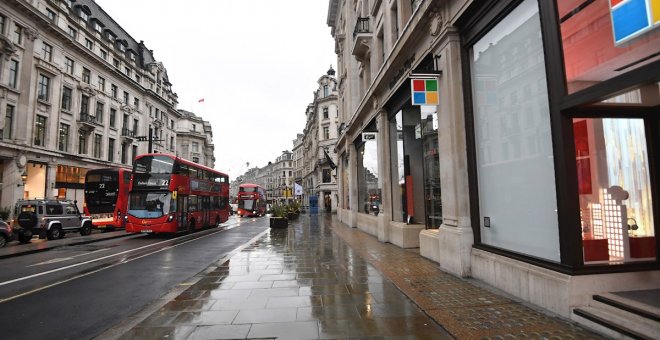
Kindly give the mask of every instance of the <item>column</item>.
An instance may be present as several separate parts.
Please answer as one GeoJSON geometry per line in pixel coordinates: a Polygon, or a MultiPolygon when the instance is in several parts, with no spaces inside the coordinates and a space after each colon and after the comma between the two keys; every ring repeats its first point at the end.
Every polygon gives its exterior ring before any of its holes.
{"type": "Polygon", "coordinates": [[[38,32],[26,27],[24,31],[25,38],[24,43],[24,49],[20,63],[19,89],[21,93],[16,110],[15,119],[15,127],[27,127],[14,129],[16,143],[30,145],[31,143],[30,139],[34,126],[34,106],[36,103],[36,84],[31,81],[37,77],[33,77],[34,73],[34,42],[38,35],[38,32]]]}
{"type": "Polygon", "coordinates": [[[382,242],[387,242],[391,241],[391,228],[390,221],[392,221],[392,185],[391,174],[390,135],[390,131],[387,111],[380,108],[377,117],[378,139],[378,158],[379,162],[378,166],[379,176],[382,182],[381,193],[381,212],[378,217],[378,240],[382,242]]]}
{"type": "Polygon", "coordinates": [[[474,242],[470,218],[469,203],[469,191],[467,165],[464,100],[463,96],[460,41],[457,29],[450,27],[441,50],[436,54],[442,56],[440,67],[443,73],[440,83],[440,97],[446,100],[441,100],[439,115],[439,148],[442,195],[443,223],[440,228],[439,241],[439,260],[441,268],[459,276],[465,277],[470,275],[470,255],[472,246],[474,242]]]}

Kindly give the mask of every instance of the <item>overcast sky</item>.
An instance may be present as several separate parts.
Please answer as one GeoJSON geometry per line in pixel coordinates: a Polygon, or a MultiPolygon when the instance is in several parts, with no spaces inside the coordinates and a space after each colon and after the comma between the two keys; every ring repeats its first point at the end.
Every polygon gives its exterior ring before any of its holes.
{"type": "Polygon", "coordinates": [[[163,63],[179,100],[178,108],[194,112],[212,124],[216,159],[215,168],[228,174],[232,180],[250,167],[261,167],[274,160],[284,150],[291,150],[297,133],[303,133],[306,106],[313,100],[313,93],[317,88],[317,81],[332,65],[336,70],[336,56],[334,52],[334,41],[326,24],[328,0],[138,0],[95,0],[105,11],[137,41],[143,40],[148,48],[153,50],[155,59],[163,63]],[[203,98],[205,103],[197,102],[203,98]]]}

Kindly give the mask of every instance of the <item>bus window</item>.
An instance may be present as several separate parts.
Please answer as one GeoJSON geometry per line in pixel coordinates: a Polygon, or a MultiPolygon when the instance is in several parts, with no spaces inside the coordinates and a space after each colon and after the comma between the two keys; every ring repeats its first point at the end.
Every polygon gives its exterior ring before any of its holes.
{"type": "Polygon", "coordinates": [[[173,172],[174,162],[172,158],[164,156],[145,156],[135,160],[135,171],[138,173],[163,174],[169,174],[173,172]]]}

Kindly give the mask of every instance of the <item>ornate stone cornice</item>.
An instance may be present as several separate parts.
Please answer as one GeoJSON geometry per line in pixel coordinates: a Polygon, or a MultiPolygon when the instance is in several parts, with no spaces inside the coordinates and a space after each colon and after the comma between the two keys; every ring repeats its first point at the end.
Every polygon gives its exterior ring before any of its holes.
{"type": "Polygon", "coordinates": [[[5,36],[0,34],[0,54],[2,54],[5,56],[5,60],[9,60],[13,55],[16,55],[17,48],[15,47],[13,43],[9,38],[5,36]]]}
{"type": "Polygon", "coordinates": [[[39,32],[37,30],[27,27],[23,29],[25,30],[24,31],[26,38],[31,39],[29,40],[34,41],[39,36],[39,32]]]}

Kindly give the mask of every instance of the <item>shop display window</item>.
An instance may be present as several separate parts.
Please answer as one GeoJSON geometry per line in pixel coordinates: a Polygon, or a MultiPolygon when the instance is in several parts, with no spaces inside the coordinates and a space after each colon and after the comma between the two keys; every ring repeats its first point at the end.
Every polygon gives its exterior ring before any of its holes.
{"type": "Polygon", "coordinates": [[[580,225],[582,229],[584,264],[605,263],[616,264],[648,260],[655,261],[656,250],[648,151],[644,123],[643,119],[609,118],[574,118],[573,123],[580,208],[580,225]]]}
{"type": "Polygon", "coordinates": [[[567,0],[556,0],[559,17],[568,93],[573,93],[630,71],[660,59],[659,49],[660,43],[660,7],[657,0],[635,0],[625,1],[621,0],[601,1],[567,0]]]}
{"type": "MultiPolygon", "coordinates": [[[[381,193],[382,183],[382,179],[379,175],[378,167],[377,138],[364,140],[356,146],[357,154],[357,171],[358,177],[357,181],[358,189],[359,212],[372,215],[379,215],[382,211],[382,197],[381,193]]],[[[369,133],[369,137],[377,137],[373,131],[369,133]]]]}
{"type": "Polygon", "coordinates": [[[548,96],[538,3],[534,0],[525,0],[494,26],[470,48],[470,60],[477,182],[481,243],[488,245],[553,261],[560,262],[559,232],[553,149],[551,134],[548,96]]]}
{"type": "Polygon", "coordinates": [[[438,228],[442,222],[442,218],[437,128],[438,128],[436,106],[406,106],[390,119],[390,139],[392,183],[398,185],[393,185],[392,196],[392,217],[394,221],[410,223],[424,223],[427,228],[438,228]]]}

